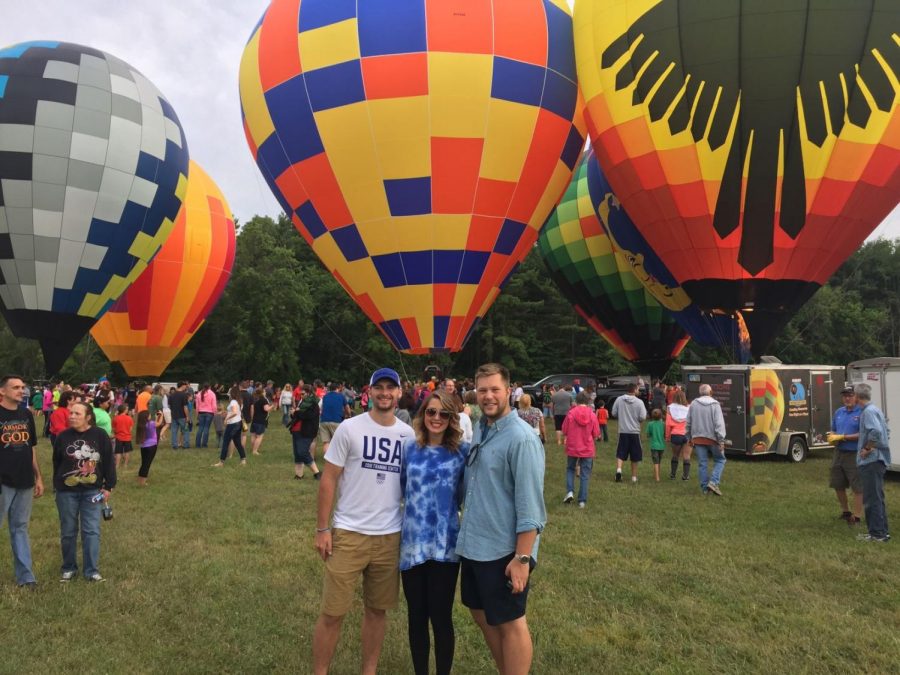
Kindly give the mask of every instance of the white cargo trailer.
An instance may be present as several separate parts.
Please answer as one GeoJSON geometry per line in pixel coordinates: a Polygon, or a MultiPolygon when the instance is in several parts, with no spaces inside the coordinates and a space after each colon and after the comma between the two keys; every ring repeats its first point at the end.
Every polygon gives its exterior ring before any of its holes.
{"type": "Polygon", "coordinates": [[[900,358],[892,357],[880,357],[871,359],[861,360],[850,363],[847,368],[848,378],[852,384],[865,383],[872,387],[872,402],[884,412],[888,427],[891,431],[890,444],[892,464],[889,469],[900,472],[900,358]]]}

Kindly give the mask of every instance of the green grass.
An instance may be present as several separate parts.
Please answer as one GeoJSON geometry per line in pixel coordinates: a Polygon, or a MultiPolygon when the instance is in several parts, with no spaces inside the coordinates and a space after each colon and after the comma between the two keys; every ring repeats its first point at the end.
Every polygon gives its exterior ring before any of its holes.
{"type": "MultiPolygon", "coordinates": [[[[639,485],[613,483],[613,446],[605,443],[597,457],[587,510],[564,505],[564,450],[551,443],[547,447],[546,495],[549,521],[542,540],[528,616],[535,643],[534,673],[703,672],[897,672],[900,649],[900,540],[886,545],[862,544],[836,515],[840,509],[827,483],[830,458],[820,454],[797,466],[775,459],[731,459],[725,469],[722,498],[702,497],[696,482],[669,481],[653,484],[651,464],[642,464],[639,485]]],[[[274,422],[259,456],[243,469],[231,460],[224,469],[211,469],[215,450],[160,451],[146,490],[136,487],[137,452],[113,497],[115,520],[103,524],[101,570],[108,582],[59,584],[58,520],[52,494],[35,502],[30,535],[40,588],[33,594],[14,587],[7,536],[0,536],[0,615],[3,625],[0,672],[34,673],[86,671],[116,673],[303,673],[311,671],[311,633],[318,612],[322,566],[313,549],[316,483],[309,478],[293,481],[289,434],[274,422]]],[[[456,606],[457,673],[491,672],[488,651],[463,606],[456,606]]],[[[389,674],[410,672],[403,599],[392,614],[379,671],[389,674]]],[[[347,618],[332,673],[359,672],[359,602],[347,618]]],[[[900,481],[891,477],[885,489],[891,514],[900,506],[900,481]]],[[[38,448],[49,483],[49,447],[44,440],[38,448]]]]}

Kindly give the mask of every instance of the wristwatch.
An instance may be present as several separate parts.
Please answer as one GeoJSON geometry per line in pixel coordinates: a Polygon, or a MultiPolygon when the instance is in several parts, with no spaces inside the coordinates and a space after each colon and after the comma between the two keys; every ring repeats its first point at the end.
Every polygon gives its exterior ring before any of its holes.
{"type": "Polygon", "coordinates": [[[531,556],[528,554],[517,555],[515,557],[518,562],[524,565],[529,564],[531,560],[531,556]]]}

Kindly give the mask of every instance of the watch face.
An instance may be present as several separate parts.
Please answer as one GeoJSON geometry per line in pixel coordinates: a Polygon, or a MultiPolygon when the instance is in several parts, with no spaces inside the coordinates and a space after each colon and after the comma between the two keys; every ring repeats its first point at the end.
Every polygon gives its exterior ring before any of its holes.
{"type": "Polygon", "coordinates": [[[522,555],[517,557],[520,563],[525,564],[529,563],[530,561],[530,555],[522,555]]]}

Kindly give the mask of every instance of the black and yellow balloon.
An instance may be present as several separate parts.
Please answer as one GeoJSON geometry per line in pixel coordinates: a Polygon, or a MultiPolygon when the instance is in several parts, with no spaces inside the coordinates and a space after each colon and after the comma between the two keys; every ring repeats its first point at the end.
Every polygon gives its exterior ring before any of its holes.
{"type": "Polygon", "coordinates": [[[895,207],[900,197],[900,116],[898,112],[900,60],[900,1],[884,0],[578,0],[574,18],[577,68],[591,139],[601,167],[638,230],[692,301],[708,312],[743,313],[758,356],[797,310],[895,207]]]}

